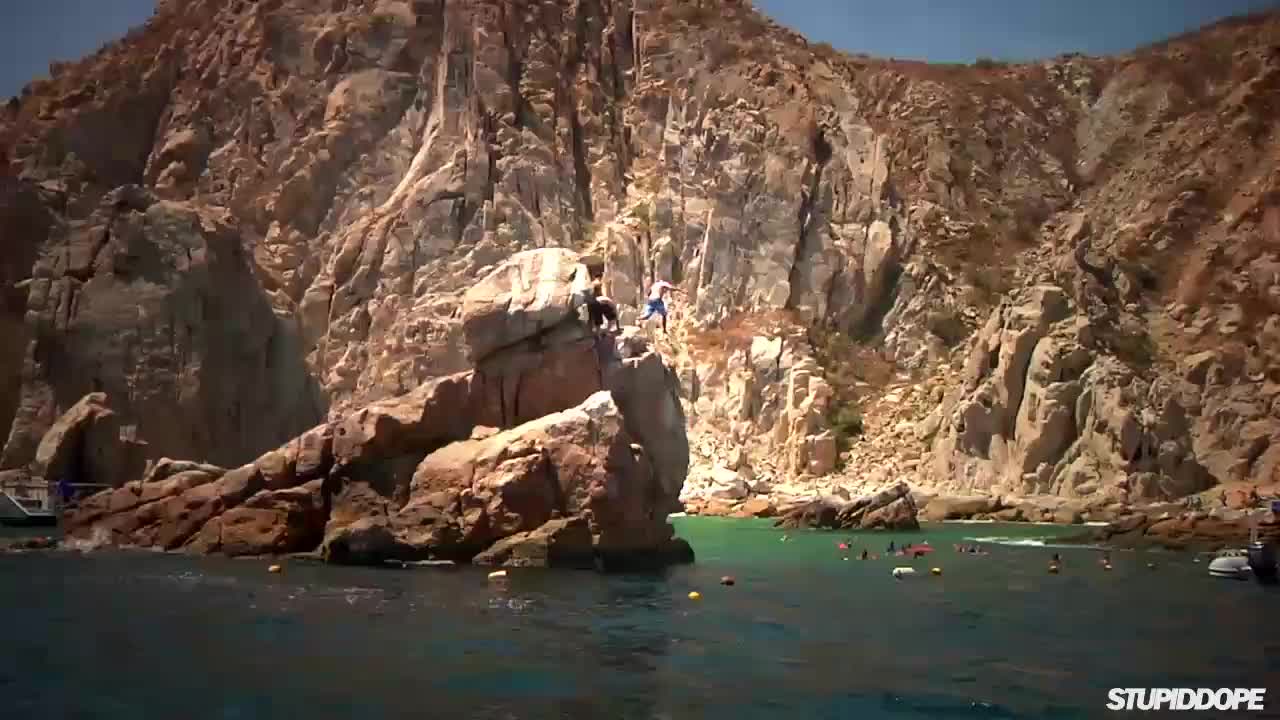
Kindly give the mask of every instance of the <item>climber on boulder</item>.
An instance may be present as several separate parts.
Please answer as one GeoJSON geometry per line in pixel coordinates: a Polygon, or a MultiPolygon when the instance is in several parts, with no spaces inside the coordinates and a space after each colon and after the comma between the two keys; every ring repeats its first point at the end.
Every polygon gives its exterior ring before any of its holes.
{"type": "Polygon", "coordinates": [[[607,332],[617,332],[619,328],[616,307],[611,299],[601,294],[601,283],[597,278],[592,285],[586,301],[590,326],[594,332],[603,326],[607,332]]]}
{"type": "Polygon", "coordinates": [[[681,292],[677,287],[665,281],[660,280],[652,284],[644,312],[638,322],[643,323],[656,314],[662,318],[663,333],[667,332],[667,311],[664,300],[665,294],[668,290],[677,293],[681,292]]]}

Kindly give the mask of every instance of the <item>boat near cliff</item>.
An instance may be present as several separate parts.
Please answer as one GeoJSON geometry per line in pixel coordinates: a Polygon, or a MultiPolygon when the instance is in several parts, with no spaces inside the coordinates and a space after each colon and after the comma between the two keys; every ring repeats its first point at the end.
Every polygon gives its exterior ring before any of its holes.
{"type": "Polygon", "coordinates": [[[52,497],[43,483],[35,485],[28,483],[0,483],[0,525],[25,527],[34,526],[53,526],[57,524],[57,516],[52,497]]]}
{"type": "Polygon", "coordinates": [[[1248,580],[1252,575],[1246,550],[1238,549],[1231,549],[1219,552],[1209,564],[1208,572],[1212,577],[1228,579],[1248,580]]]}

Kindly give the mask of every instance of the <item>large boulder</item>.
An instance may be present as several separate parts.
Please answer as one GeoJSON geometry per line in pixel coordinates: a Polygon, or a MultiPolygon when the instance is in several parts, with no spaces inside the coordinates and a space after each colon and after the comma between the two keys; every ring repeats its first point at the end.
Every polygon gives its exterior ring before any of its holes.
{"type": "Polygon", "coordinates": [[[133,444],[122,440],[119,416],[108,406],[106,393],[87,394],[59,417],[39,443],[30,470],[33,478],[49,482],[55,482],[64,478],[71,482],[104,485],[116,488],[142,471],[143,460],[133,444]]]}
{"type": "Polygon", "coordinates": [[[774,503],[766,497],[754,497],[747,500],[740,505],[734,515],[742,517],[767,518],[774,517],[777,513],[777,509],[774,503]]]}
{"type": "Polygon", "coordinates": [[[839,527],[846,529],[868,529],[913,530],[919,529],[916,506],[909,486],[905,483],[899,482],[876,493],[858,498],[841,509],[838,519],[839,527]]]}
{"type": "Polygon", "coordinates": [[[345,564],[362,565],[379,564],[388,559],[398,559],[402,552],[402,548],[395,535],[383,519],[367,517],[358,520],[325,537],[320,549],[321,556],[328,562],[335,564],[345,564]]]}
{"type": "Polygon", "coordinates": [[[923,510],[923,519],[930,522],[937,522],[946,520],[967,519],[976,515],[993,513],[1000,509],[999,499],[988,496],[936,496],[930,500],[923,510]]]}
{"type": "Polygon", "coordinates": [[[264,488],[262,473],[253,465],[247,465],[228,472],[213,482],[203,473],[183,473],[155,484],[130,483],[122,488],[97,494],[81,503],[64,517],[64,528],[68,537],[87,540],[103,534],[110,544],[159,548],[169,550],[178,549],[194,537],[206,523],[226,511],[239,505],[264,488]]]}
{"type": "Polygon", "coordinates": [[[491,355],[478,364],[471,381],[471,419],[478,425],[500,428],[508,428],[579,404],[592,394],[604,388],[603,363],[608,361],[608,353],[601,353],[598,342],[582,323],[570,321],[557,326],[547,334],[517,343],[491,355]]]}
{"type": "Polygon", "coordinates": [[[272,555],[311,550],[321,541],[325,525],[326,509],[321,480],[314,480],[302,486],[280,490],[265,490],[254,495],[242,505],[231,509],[205,523],[197,537],[188,544],[188,550],[204,552],[219,551],[229,556],[250,555],[272,555]]]}
{"type": "Polygon", "coordinates": [[[594,568],[593,538],[588,524],[583,518],[553,519],[531,531],[518,533],[500,540],[475,557],[473,562],[478,565],[497,565],[511,567],[563,567],[594,568]]]}
{"type": "MultiPolygon", "coordinates": [[[[552,414],[485,438],[453,443],[427,456],[415,471],[409,503],[391,518],[405,553],[424,558],[470,557],[509,537],[523,535],[515,544],[547,542],[546,535],[528,536],[556,518],[583,520],[590,532],[592,553],[606,562],[627,563],[630,556],[655,552],[669,541],[673,532],[665,517],[675,502],[649,460],[649,447],[635,443],[625,427],[622,414],[609,393],[600,391],[575,408],[552,414]]],[[[508,545],[484,556],[486,562],[505,562],[508,545]]]]}
{"type": "Polygon", "coordinates": [[[335,463],[343,464],[375,462],[425,448],[429,448],[469,437],[473,425],[470,412],[472,373],[465,373],[436,379],[403,396],[378,402],[349,415],[337,424],[333,432],[332,450],[335,463]]]}
{"type": "Polygon", "coordinates": [[[904,495],[886,505],[864,514],[858,524],[859,529],[904,531],[920,529],[917,517],[917,509],[910,495],[904,495]]]}
{"type": "Polygon", "coordinates": [[[686,419],[680,397],[678,377],[656,352],[647,350],[640,354],[627,357],[614,357],[604,364],[604,385],[611,393],[620,411],[627,433],[645,448],[650,465],[654,470],[666,496],[672,502],[667,511],[678,510],[677,500],[688,473],[690,454],[686,419]]]}
{"type": "Polygon", "coordinates": [[[582,292],[587,289],[588,276],[585,266],[581,265],[576,254],[564,248],[546,248],[515,253],[468,290],[463,298],[462,319],[468,358],[475,363],[504,348],[547,331],[568,318],[582,302],[582,292]]]}
{"type": "Polygon", "coordinates": [[[775,527],[794,529],[808,528],[835,529],[839,527],[838,518],[841,506],[828,499],[816,499],[786,510],[775,522],[775,527]]]}
{"type": "Polygon", "coordinates": [[[157,461],[149,464],[146,472],[142,479],[143,484],[159,483],[172,477],[189,473],[197,473],[215,479],[225,473],[226,469],[212,464],[166,458],[162,458],[157,461]]]}
{"type": "Polygon", "coordinates": [[[904,483],[898,483],[876,493],[848,502],[841,501],[837,498],[820,498],[785,511],[775,523],[777,527],[794,528],[914,530],[919,528],[916,507],[909,487],[904,483]]]}

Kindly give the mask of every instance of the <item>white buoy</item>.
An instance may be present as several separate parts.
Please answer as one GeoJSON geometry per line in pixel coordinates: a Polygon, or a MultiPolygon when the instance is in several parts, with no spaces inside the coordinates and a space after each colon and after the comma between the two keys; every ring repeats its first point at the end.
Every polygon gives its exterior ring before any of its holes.
{"type": "Polygon", "coordinates": [[[911,567],[897,567],[893,569],[892,574],[894,578],[899,579],[906,577],[912,576],[916,574],[916,570],[911,567]]]}

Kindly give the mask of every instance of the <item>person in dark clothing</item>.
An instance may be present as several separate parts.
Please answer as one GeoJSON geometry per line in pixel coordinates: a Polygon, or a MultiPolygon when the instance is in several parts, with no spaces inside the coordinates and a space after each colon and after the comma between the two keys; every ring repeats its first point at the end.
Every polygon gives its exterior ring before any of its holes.
{"type": "Polygon", "coordinates": [[[61,500],[63,506],[69,505],[73,498],[74,490],[68,478],[64,476],[58,480],[58,494],[61,500]]]}
{"type": "Polygon", "coordinates": [[[597,279],[593,284],[587,300],[588,317],[591,329],[596,330],[603,326],[606,331],[617,332],[619,328],[616,307],[611,299],[601,294],[601,285],[597,279]]]}

